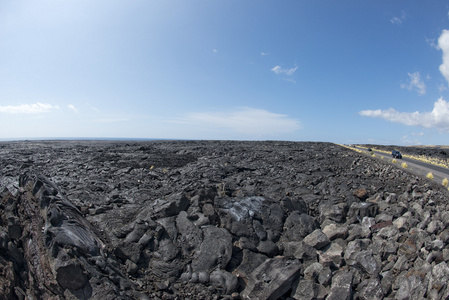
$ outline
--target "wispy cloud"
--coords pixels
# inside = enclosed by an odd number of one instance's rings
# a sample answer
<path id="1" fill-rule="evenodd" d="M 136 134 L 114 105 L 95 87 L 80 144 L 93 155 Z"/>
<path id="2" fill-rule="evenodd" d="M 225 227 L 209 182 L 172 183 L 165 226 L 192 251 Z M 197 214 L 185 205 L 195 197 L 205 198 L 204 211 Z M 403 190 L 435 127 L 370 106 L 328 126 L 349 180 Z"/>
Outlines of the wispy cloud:
<path id="1" fill-rule="evenodd" d="M 423 144 L 417 139 L 412 137 L 410 137 L 407 135 L 404 136 L 400 138 L 400 143 L 398 144 L 405 145 L 419 145 Z M 414 134 L 411 135 L 414 136 Z"/>
<path id="2" fill-rule="evenodd" d="M 80 112 L 79 111 L 79 109 L 74 106 L 75 105 L 69 104 L 68 107 L 70 109 L 76 113 Z"/>
<path id="3" fill-rule="evenodd" d="M 275 74 L 280 75 L 292 76 L 294 74 L 298 67 L 296 66 L 292 68 L 288 69 L 283 68 L 277 65 L 271 69 Z"/>
<path id="4" fill-rule="evenodd" d="M 260 55 L 263 56 L 267 56 L 270 54 L 266 52 L 260 52 Z"/>
<path id="5" fill-rule="evenodd" d="M 410 134 L 413 136 L 418 136 L 419 137 L 424 136 L 424 132 L 420 132 L 416 133 L 414 132 Z"/>
<path id="6" fill-rule="evenodd" d="M 398 25 L 403 23 L 403 22 L 407 17 L 407 16 L 404 11 L 402 11 L 400 16 L 396 16 L 389 20 L 393 24 L 398 24 Z"/>
<path id="7" fill-rule="evenodd" d="M 449 132 L 449 103 L 444 100 L 443 98 L 439 98 L 434 104 L 433 110 L 430 112 L 419 112 L 417 111 L 412 113 L 406 112 L 399 112 L 395 109 L 391 108 L 387 110 L 368 110 L 360 111 L 359 114 L 363 116 L 386 119 L 385 120 L 410 126 L 417 126 L 427 128 L 433 128 Z"/>
<path id="8" fill-rule="evenodd" d="M 407 84 L 401 84 L 401 88 L 404 88 L 409 90 L 416 89 L 419 95 L 424 95 L 426 92 L 426 86 L 424 82 L 421 78 L 421 76 L 419 72 L 418 71 L 413 73 L 408 73 L 409 79 L 410 77 L 410 82 Z"/>
<path id="9" fill-rule="evenodd" d="M 222 129 L 232 133 L 238 133 L 250 135 L 267 136 L 285 133 L 290 133 L 302 129 L 299 121 L 286 115 L 275 113 L 260 109 L 245 107 L 234 111 L 222 112 L 214 112 L 192 113 L 179 120 L 182 123 L 201 128 L 207 128 Z"/>
<path id="10" fill-rule="evenodd" d="M 218 53 L 218 50 L 217 49 L 213 49 L 212 52 L 214 53 Z"/>
<path id="11" fill-rule="evenodd" d="M 439 67 L 439 69 L 442 74 L 449 83 L 449 30 L 444 29 L 438 40 L 438 46 L 442 51 L 443 55 L 442 59 L 442 63 Z"/>
<path id="12" fill-rule="evenodd" d="M 440 50 L 440 49 L 437 42 L 435 38 L 426 38 L 426 43 L 431 46 L 431 47 L 436 49 L 439 50 Z"/>
<path id="13" fill-rule="evenodd" d="M 28 104 L 16 105 L 0 106 L 0 113 L 19 114 L 33 114 L 46 113 L 60 108 L 58 106 L 54 106 L 50 104 L 42 103 L 38 102 L 34 104 Z"/>

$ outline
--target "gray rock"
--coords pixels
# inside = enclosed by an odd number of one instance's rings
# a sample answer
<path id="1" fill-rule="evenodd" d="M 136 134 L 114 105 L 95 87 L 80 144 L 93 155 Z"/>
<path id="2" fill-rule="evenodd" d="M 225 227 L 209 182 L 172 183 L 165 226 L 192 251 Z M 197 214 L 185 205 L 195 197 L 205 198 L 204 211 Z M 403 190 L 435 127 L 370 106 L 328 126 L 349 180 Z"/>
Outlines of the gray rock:
<path id="1" fill-rule="evenodd" d="M 444 242 L 442 240 L 438 239 L 430 241 L 430 243 L 426 243 L 426 249 L 428 244 L 429 245 L 431 250 L 438 251 L 442 251 L 445 246 Z"/>
<path id="2" fill-rule="evenodd" d="M 148 229 L 149 228 L 148 225 L 137 223 L 135 223 L 133 230 L 128 234 L 127 235 L 124 241 L 124 243 L 134 243 L 138 242 Z"/>
<path id="3" fill-rule="evenodd" d="M 380 265 L 378 260 L 372 255 L 372 251 L 370 250 L 365 250 L 356 254 L 355 258 L 354 258 L 356 262 L 354 266 L 361 268 L 362 270 L 368 274 L 368 275 L 373 276 L 377 275 L 380 271 Z"/>
<path id="4" fill-rule="evenodd" d="M 20 221 L 18 217 L 12 216 L 11 216 L 7 218 L 8 228 L 8 232 L 9 238 L 14 239 L 18 239 L 21 237 L 22 233 L 22 229 L 20 225 Z"/>
<path id="5" fill-rule="evenodd" d="M 436 234 L 438 230 L 439 231 L 444 228 L 444 224 L 441 221 L 437 220 L 432 220 L 427 226 L 426 231 L 430 234 Z"/>
<path id="6" fill-rule="evenodd" d="M 278 299 L 291 289 L 293 283 L 299 276 L 301 269 L 301 263 L 297 260 L 291 260 L 284 257 L 275 257 L 266 261 L 252 272 L 245 289 L 242 293 L 243 297 L 249 299 Z"/>
<path id="7" fill-rule="evenodd" d="M 267 239 L 267 233 L 264 228 L 262 224 L 259 220 L 253 220 L 253 228 L 255 233 L 259 239 L 259 240 L 263 241 Z"/>
<path id="8" fill-rule="evenodd" d="M 349 208 L 348 215 L 349 218 L 354 217 L 359 217 L 361 220 L 365 217 L 375 217 L 377 214 L 379 209 L 377 203 L 369 202 L 353 202 Z"/>
<path id="9" fill-rule="evenodd" d="M 328 267 L 326 267 L 321 270 L 318 277 L 318 282 L 325 287 L 330 286 L 332 278 L 332 270 Z"/>
<path id="10" fill-rule="evenodd" d="M 323 269 L 323 265 L 319 264 L 321 263 L 315 262 L 317 263 L 313 263 L 307 267 L 304 271 L 304 277 L 306 280 L 310 280 L 314 282 L 317 281 L 318 277 L 320 273 Z"/>
<path id="11" fill-rule="evenodd" d="M 345 239 L 348 235 L 348 227 L 345 225 L 340 224 L 332 223 L 323 228 L 323 232 L 331 241 L 335 239 L 340 238 Z"/>
<path id="12" fill-rule="evenodd" d="M 158 278 L 163 279 L 168 279 L 171 277 L 178 277 L 182 274 L 184 267 L 182 263 L 179 259 L 175 259 L 171 261 L 165 261 L 161 259 L 155 258 L 153 258 L 149 263 L 148 267 L 148 271 L 152 274 Z"/>
<path id="13" fill-rule="evenodd" d="M 142 248 L 142 246 L 136 243 L 125 243 L 123 242 L 115 248 L 114 253 L 115 255 L 125 261 L 128 259 L 136 263 L 140 260 L 141 256 Z"/>
<path id="14" fill-rule="evenodd" d="M 441 220 L 444 225 L 444 227 L 447 227 L 449 224 L 449 211 L 445 211 L 441 212 Z"/>
<path id="15" fill-rule="evenodd" d="M 252 222 L 252 217 L 254 216 L 255 212 L 260 210 L 265 199 L 262 197 L 248 197 L 235 199 L 225 196 L 215 198 L 216 204 L 220 207 L 219 211 L 220 223 L 224 228 L 228 229 L 230 233 L 240 237 L 256 238 L 257 236 L 254 230 Z"/>
<path id="16" fill-rule="evenodd" d="M 328 201 L 320 203 L 319 207 L 320 217 L 321 222 L 324 222 L 326 219 L 334 221 L 338 223 L 342 223 L 345 219 L 347 214 L 348 208 L 347 204 L 343 202 L 337 203 L 332 202 L 334 201 Z"/>
<path id="17" fill-rule="evenodd" d="M 397 277 L 395 285 L 400 287 L 396 292 L 395 299 L 423 299 L 423 298 L 427 291 L 427 283 L 425 277 L 417 276 L 413 274 L 410 277 L 405 274 L 401 274 L 403 275 Z"/>
<path id="18" fill-rule="evenodd" d="M 381 259 L 383 260 L 387 260 L 390 255 L 396 255 L 398 247 L 398 243 L 394 241 L 381 239 L 379 238 L 374 237 L 373 240 L 373 244 L 371 248 L 373 252 L 373 254 L 380 255 Z"/>
<path id="19" fill-rule="evenodd" d="M 286 220 L 284 225 L 284 229 L 283 233 L 281 237 L 281 241 L 286 242 L 300 241 L 320 226 L 316 219 L 306 214 L 300 214 L 297 212 L 292 212 Z"/>
<path id="20" fill-rule="evenodd" d="M 201 229 L 197 227 L 194 223 L 189 220 L 185 211 L 181 211 L 178 215 L 176 219 L 176 226 L 178 230 L 179 234 L 178 238 L 178 242 L 182 249 L 183 255 L 189 255 L 190 252 L 194 250 L 201 245 L 202 239 L 202 233 Z"/>
<path id="21" fill-rule="evenodd" d="M 376 215 L 375 219 L 376 223 L 381 223 L 386 222 L 393 221 L 393 216 L 390 214 L 388 214 L 383 212 L 377 215 Z"/>
<path id="22" fill-rule="evenodd" d="M 366 216 L 362 217 L 364 218 L 361 218 L 361 222 L 360 223 L 362 227 L 362 230 L 367 232 L 369 236 L 370 231 L 373 230 L 374 225 L 376 224 L 375 222 L 375 218 L 370 217 Z M 360 219 L 359 217 L 358 219 Z"/>
<path id="23" fill-rule="evenodd" d="M 431 276 L 427 273 L 428 283 L 428 287 L 427 287 L 430 299 L 446 299 L 449 294 L 449 288 L 448 284 L 449 280 L 449 268 L 446 262 L 441 262 L 432 268 L 431 272 Z"/>
<path id="24" fill-rule="evenodd" d="M 194 272 L 207 271 L 211 271 L 216 268 L 224 269 L 228 263 L 232 255 L 232 237 L 226 229 L 212 226 L 208 226 L 203 229 L 203 241 L 198 249 L 195 253 L 192 263 L 192 268 Z"/>
<path id="25" fill-rule="evenodd" d="M 396 277 L 391 271 L 386 271 L 381 274 L 382 278 L 380 283 L 385 294 L 389 294 L 391 290 L 394 280 Z"/>
<path id="26" fill-rule="evenodd" d="M 353 273 L 344 271 L 337 271 L 334 275 L 332 279 L 332 283 L 328 297 L 325 299 L 330 300 L 348 300 L 352 299 L 353 291 L 352 285 L 353 283 L 353 277 L 354 277 Z"/>
<path id="27" fill-rule="evenodd" d="M 409 228 L 408 219 L 407 217 L 401 216 L 393 221 L 394 226 L 401 232 L 409 231 L 408 230 Z"/>
<path id="28" fill-rule="evenodd" d="M 224 293 L 228 295 L 232 294 L 237 289 L 238 281 L 237 277 L 230 273 L 223 270 L 218 269 L 213 271 L 210 275 L 210 281 L 213 285 L 222 287 L 224 289 Z"/>
<path id="29" fill-rule="evenodd" d="M 385 293 L 381 284 L 377 278 L 372 278 L 361 282 L 358 286 L 359 294 L 360 299 L 367 300 L 375 300 L 380 299 L 378 300 L 384 299 Z"/>
<path id="30" fill-rule="evenodd" d="M 258 239 L 256 237 L 252 236 L 251 238 L 244 237 L 240 237 L 239 240 L 234 243 L 234 247 L 235 246 L 241 249 L 247 249 L 252 251 L 257 252 L 257 247 L 259 243 Z"/>
<path id="31" fill-rule="evenodd" d="M 445 244 L 449 243 L 449 229 L 444 229 L 446 230 L 441 231 L 438 236 L 438 238 L 444 242 Z"/>
<path id="32" fill-rule="evenodd" d="M 240 274 L 245 278 L 248 278 L 251 273 L 258 267 L 265 262 L 268 258 L 267 256 L 262 254 L 253 252 L 246 249 L 242 251 L 242 260 L 240 265 L 238 266 L 237 271 Z"/>
<path id="33" fill-rule="evenodd" d="M 170 239 L 162 239 L 159 243 L 158 249 L 152 254 L 154 255 L 166 262 L 169 262 L 177 258 L 179 258 L 181 252 L 177 245 Z"/>
<path id="34" fill-rule="evenodd" d="M 318 261 L 318 257 L 317 250 L 303 241 L 299 241 L 301 242 L 291 242 L 284 244 L 284 255 L 288 257 L 293 257 L 299 259 L 303 262 L 305 268 L 306 267 L 307 267 L 311 264 Z"/>
<path id="35" fill-rule="evenodd" d="M 281 206 L 286 210 L 291 212 L 296 211 L 300 213 L 307 213 L 307 205 L 304 200 L 299 198 L 294 198 L 286 197 L 281 200 Z"/>
<path id="36" fill-rule="evenodd" d="M 342 255 L 344 249 L 337 243 L 331 243 L 330 245 L 319 252 L 319 261 L 323 266 L 335 268 L 339 268 L 341 267 L 343 263 L 343 259 Z"/>
<path id="37" fill-rule="evenodd" d="M 348 226 L 348 236 L 346 239 L 348 242 L 359 239 L 367 238 L 371 236 L 371 229 L 368 227 L 363 227 L 359 224 L 352 224 Z"/>
<path id="38" fill-rule="evenodd" d="M 63 260 L 61 259 L 57 259 L 55 265 L 56 279 L 60 286 L 65 289 L 78 290 L 82 288 L 87 284 L 88 280 L 87 276 L 85 275 L 81 266 L 77 261 L 72 259 L 67 259 Z"/>
<path id="39" fill-rule="evenodd" d="M 153 209 L 153 214 L 154 218 L 161 218 L 174 216 L 178 214 L 182 211 L 186 211 L 189 207 L 190 203 L 189 199 L 183 194 L 178 193 L 172 195 L 165 199 L 156 199 L 151 205 L 152 211 Z"/>
<path id="40" fill-rule="evenodd" d="M 391 206 L 390 207 L 387 212 L 393 216 L 393 218 L 397 218 L 401 216 L 402 216 L 408 212 L 408 205 L 404 203 L 407 203 L 405 202 L 400 202 L 396 204 Z"/>
<path id="41" fill-rule="evenodd" d="M 271 241 L 269 240 L 267 241 L 261 241 L 258 246 L 257 249 L 260 253 L 264 254 L 270 257 L 272 257 L 278 254 L 279 250 L 277 245 Z"/>
<path id="42" fill-rule="evenodd" d="M 398 257 L 395 262 L 392 270 L 398 274 L 401 273 L 401 272 L 409 269 L 409 260 L 404 256 L 402 255 Z"/>
<path id="43" fill-rule="evenodd" d="M 313 281 L 311 280 L 305 279 L 303 280 L 299 280 L 297 285 L 293 289 L 292 294 L 292 298 L 296 299 L 307 300 L 312 300 L 317 299 L 317 298 L 319 291 L 319 285 Z"/>
<path id="44" fill-rule="evenodd" d="M 344 259 L 348 265 L 355 265 L 357 262 L 357 257 L 356 259 L 357 254 L 361 252 L 362 251 L 367 250 L 370 244 L 370 240 L 364 239 L 357 239 L 357 240 L 349 242 L 345 250 L 344 255 Z"/>
<path id="45" fill-rule="evenodd" d="M 330 240 L 329 239 L 321 230 L 322 229 L 317 229 L 305 237 L 303 241 L 318 250 L 330 244 Z"/>
<path id="46" fill-rule="evenodd" d="M 407 259 L 412 261 L 416 258 L 418 250 L 422 245 L 418 240 L 417 242 L 414 238 L 410 237 L 404 242 L 399 244 L 398 253 L 398 255 L 404 255 Z"/>
<path id="47" fill-rule="evenodd" d="M 126 264 L 126 270 L 129 274 L 133 275 L 137 272 L 139 268 L 137 264 L 136 264 L 130 260 L 126 260 L 125 266 Z"/>
<path id="48" fill-rule="evenodd" d="M 390 241 L 395 241 L 398 239 L 399 231 L 395 226 L 388 226 L 381 229 L 377 232 L 377 236 Z"/>
<path id="49" fill-rule="evenodd" d="M 284 212 L 280 204 L 275 202 L 268 204 L 266 200 L 261 209 L 261 215 L 263 226 L 267 233 L 267 239 L 268 239 L 274 242 L 277 242 L 282 233 L 284 224 L 286 217 Z M 296 210 L 299 212 L 304 210 L 300 210 Z"/>

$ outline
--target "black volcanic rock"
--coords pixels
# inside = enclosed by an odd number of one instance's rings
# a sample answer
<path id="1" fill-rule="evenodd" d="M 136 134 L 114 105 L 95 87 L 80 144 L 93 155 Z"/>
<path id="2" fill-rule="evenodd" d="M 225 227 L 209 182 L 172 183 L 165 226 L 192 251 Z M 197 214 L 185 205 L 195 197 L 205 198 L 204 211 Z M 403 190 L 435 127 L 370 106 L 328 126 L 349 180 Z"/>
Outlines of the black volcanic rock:
<path id="1" fill-rule="evenodd" d="M 196 141 L 109 142 L 103 141 L 36 141 L 0 143 L 0 299 L 282 299 L 441 299 L 449 296 L 449 248 L 448 190 L 404 170 L 331 143 Z"/>

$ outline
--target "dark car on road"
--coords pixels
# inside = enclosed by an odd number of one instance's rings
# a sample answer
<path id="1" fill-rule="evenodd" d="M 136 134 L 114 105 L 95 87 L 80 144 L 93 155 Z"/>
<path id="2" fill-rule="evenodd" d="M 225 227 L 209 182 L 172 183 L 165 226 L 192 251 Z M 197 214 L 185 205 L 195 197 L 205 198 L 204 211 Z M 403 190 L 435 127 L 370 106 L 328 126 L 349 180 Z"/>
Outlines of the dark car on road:
<path id="1" fill-rule="evenodd" d="M 398 151 L 397 150 L 393 150 L 392 153 L 392 157 L 395 158 L 402 159 L 402 154 Z"/>

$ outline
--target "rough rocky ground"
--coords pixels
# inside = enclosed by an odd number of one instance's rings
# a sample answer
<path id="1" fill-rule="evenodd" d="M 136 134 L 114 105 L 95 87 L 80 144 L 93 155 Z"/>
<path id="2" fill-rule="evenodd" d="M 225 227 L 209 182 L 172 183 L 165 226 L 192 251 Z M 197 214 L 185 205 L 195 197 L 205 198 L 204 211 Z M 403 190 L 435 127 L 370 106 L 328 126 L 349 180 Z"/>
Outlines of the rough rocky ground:
<path id="1" fill-rule="evenodd" d="M 444 299 L 449 297 L 449 231 L 448 190 L 393 166 L 331 143 L 194 141 L 118 142 L 51 141 L 47 142 L 18 142 L 0 143 L 0 299 Z"/>

